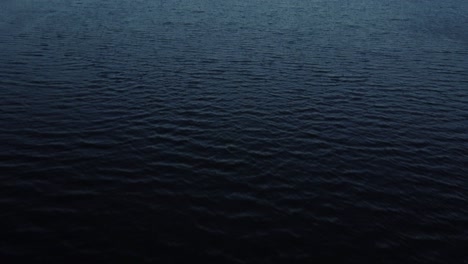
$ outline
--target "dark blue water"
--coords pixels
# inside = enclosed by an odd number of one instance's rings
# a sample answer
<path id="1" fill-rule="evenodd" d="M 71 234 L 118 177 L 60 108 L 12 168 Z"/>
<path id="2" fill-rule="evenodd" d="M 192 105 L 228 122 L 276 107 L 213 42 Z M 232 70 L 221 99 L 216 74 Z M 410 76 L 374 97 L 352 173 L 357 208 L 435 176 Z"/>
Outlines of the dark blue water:
<path id="1" fill-rule="evenodd" d="M 0 6 L 0 258 L 7 263 L 27 260 L 31 263 L 103 263 L 120 261 L 166 263 L 303 263 L 341 261 L 345 263 L 467 263 L 468 230 L 468 0 L 248 0 L 171 0 L 2 0 Z"/>

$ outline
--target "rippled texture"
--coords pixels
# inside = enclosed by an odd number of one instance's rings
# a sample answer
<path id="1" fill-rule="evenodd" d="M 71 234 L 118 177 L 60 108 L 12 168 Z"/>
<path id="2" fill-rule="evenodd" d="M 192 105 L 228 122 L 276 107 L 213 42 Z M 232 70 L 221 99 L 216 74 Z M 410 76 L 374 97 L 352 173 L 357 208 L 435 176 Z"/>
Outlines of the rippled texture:
<path id="1" fill-rule="evenodd" d="M 217 263 L 288 263 L 341 260 L 346 263 L 461 263 L 466 260 L 468 230 L 468 2 L 464 0 L 348 0 L 248 0 L 199 0 L 187 1 L 129 0 L 4 0 L 0 2 L 0 228 L 0 255 L 3 260 L 33 259 L 33 263 L 82 263 L 124 260 L 175 263 L 199 260 Z"/>

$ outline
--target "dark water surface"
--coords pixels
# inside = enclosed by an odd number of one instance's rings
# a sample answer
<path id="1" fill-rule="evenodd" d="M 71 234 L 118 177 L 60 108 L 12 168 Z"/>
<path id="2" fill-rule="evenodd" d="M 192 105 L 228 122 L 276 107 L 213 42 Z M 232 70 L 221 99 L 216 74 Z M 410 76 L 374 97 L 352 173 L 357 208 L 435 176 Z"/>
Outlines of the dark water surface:
<path id="1" fill-rule="evenodd" d="M 154 0 L 2 0 L 0 10 L 0 260 L 28 259 L 33 263 L 89 263 L 124 260 L 190 264 L 198 260 L 217 263 L 291 263 L 340 260 L 346 263 L 468 263 L 468 8 L 467 0 L 223 0 L 164 1 Z"/>

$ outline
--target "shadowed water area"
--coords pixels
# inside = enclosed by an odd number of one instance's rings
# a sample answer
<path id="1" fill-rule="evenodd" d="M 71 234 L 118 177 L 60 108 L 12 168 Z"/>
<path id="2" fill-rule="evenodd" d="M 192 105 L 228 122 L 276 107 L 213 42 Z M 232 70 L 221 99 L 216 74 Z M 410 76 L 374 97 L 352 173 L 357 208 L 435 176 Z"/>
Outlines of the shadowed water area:
<path id="1" fill-rule="evenodd" d="M 0 258 L 4 260 L 28 260 L 32 263 L 102 263 L 120 261 L 167 263 L 194 263 L 198 260 L 216 263 L 303 263 L 341 261 L 345 263 L 464 263 L 468 239 L 468 0 L 290 0 L 173 0 L 1 0 L 0 11 Z"/>

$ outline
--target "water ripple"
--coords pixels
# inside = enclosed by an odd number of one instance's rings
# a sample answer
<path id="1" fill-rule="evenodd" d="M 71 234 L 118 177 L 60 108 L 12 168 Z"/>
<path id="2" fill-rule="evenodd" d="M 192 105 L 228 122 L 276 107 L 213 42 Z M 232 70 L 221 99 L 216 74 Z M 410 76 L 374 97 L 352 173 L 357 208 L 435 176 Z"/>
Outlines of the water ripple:
<path id="1" fill-rule="evenodd" d="M 5 261 L 76 262 L 128 260 L 133 261 L 180 263 L 199 261 L 218 263 L 294 263 L 336 261 L 356 263 L 463 263 L 468 235 L 468 192 L 467 188 L 468 126 L 468 68 L 465 24 L 467 5 L 461 0 L 439 2 L 397 1 L 295 1 L 199 1 L 184 3 L 162 1 L 24 0 L 0 2 L 0 200 L 2 221 L 0 255 Z"/>

